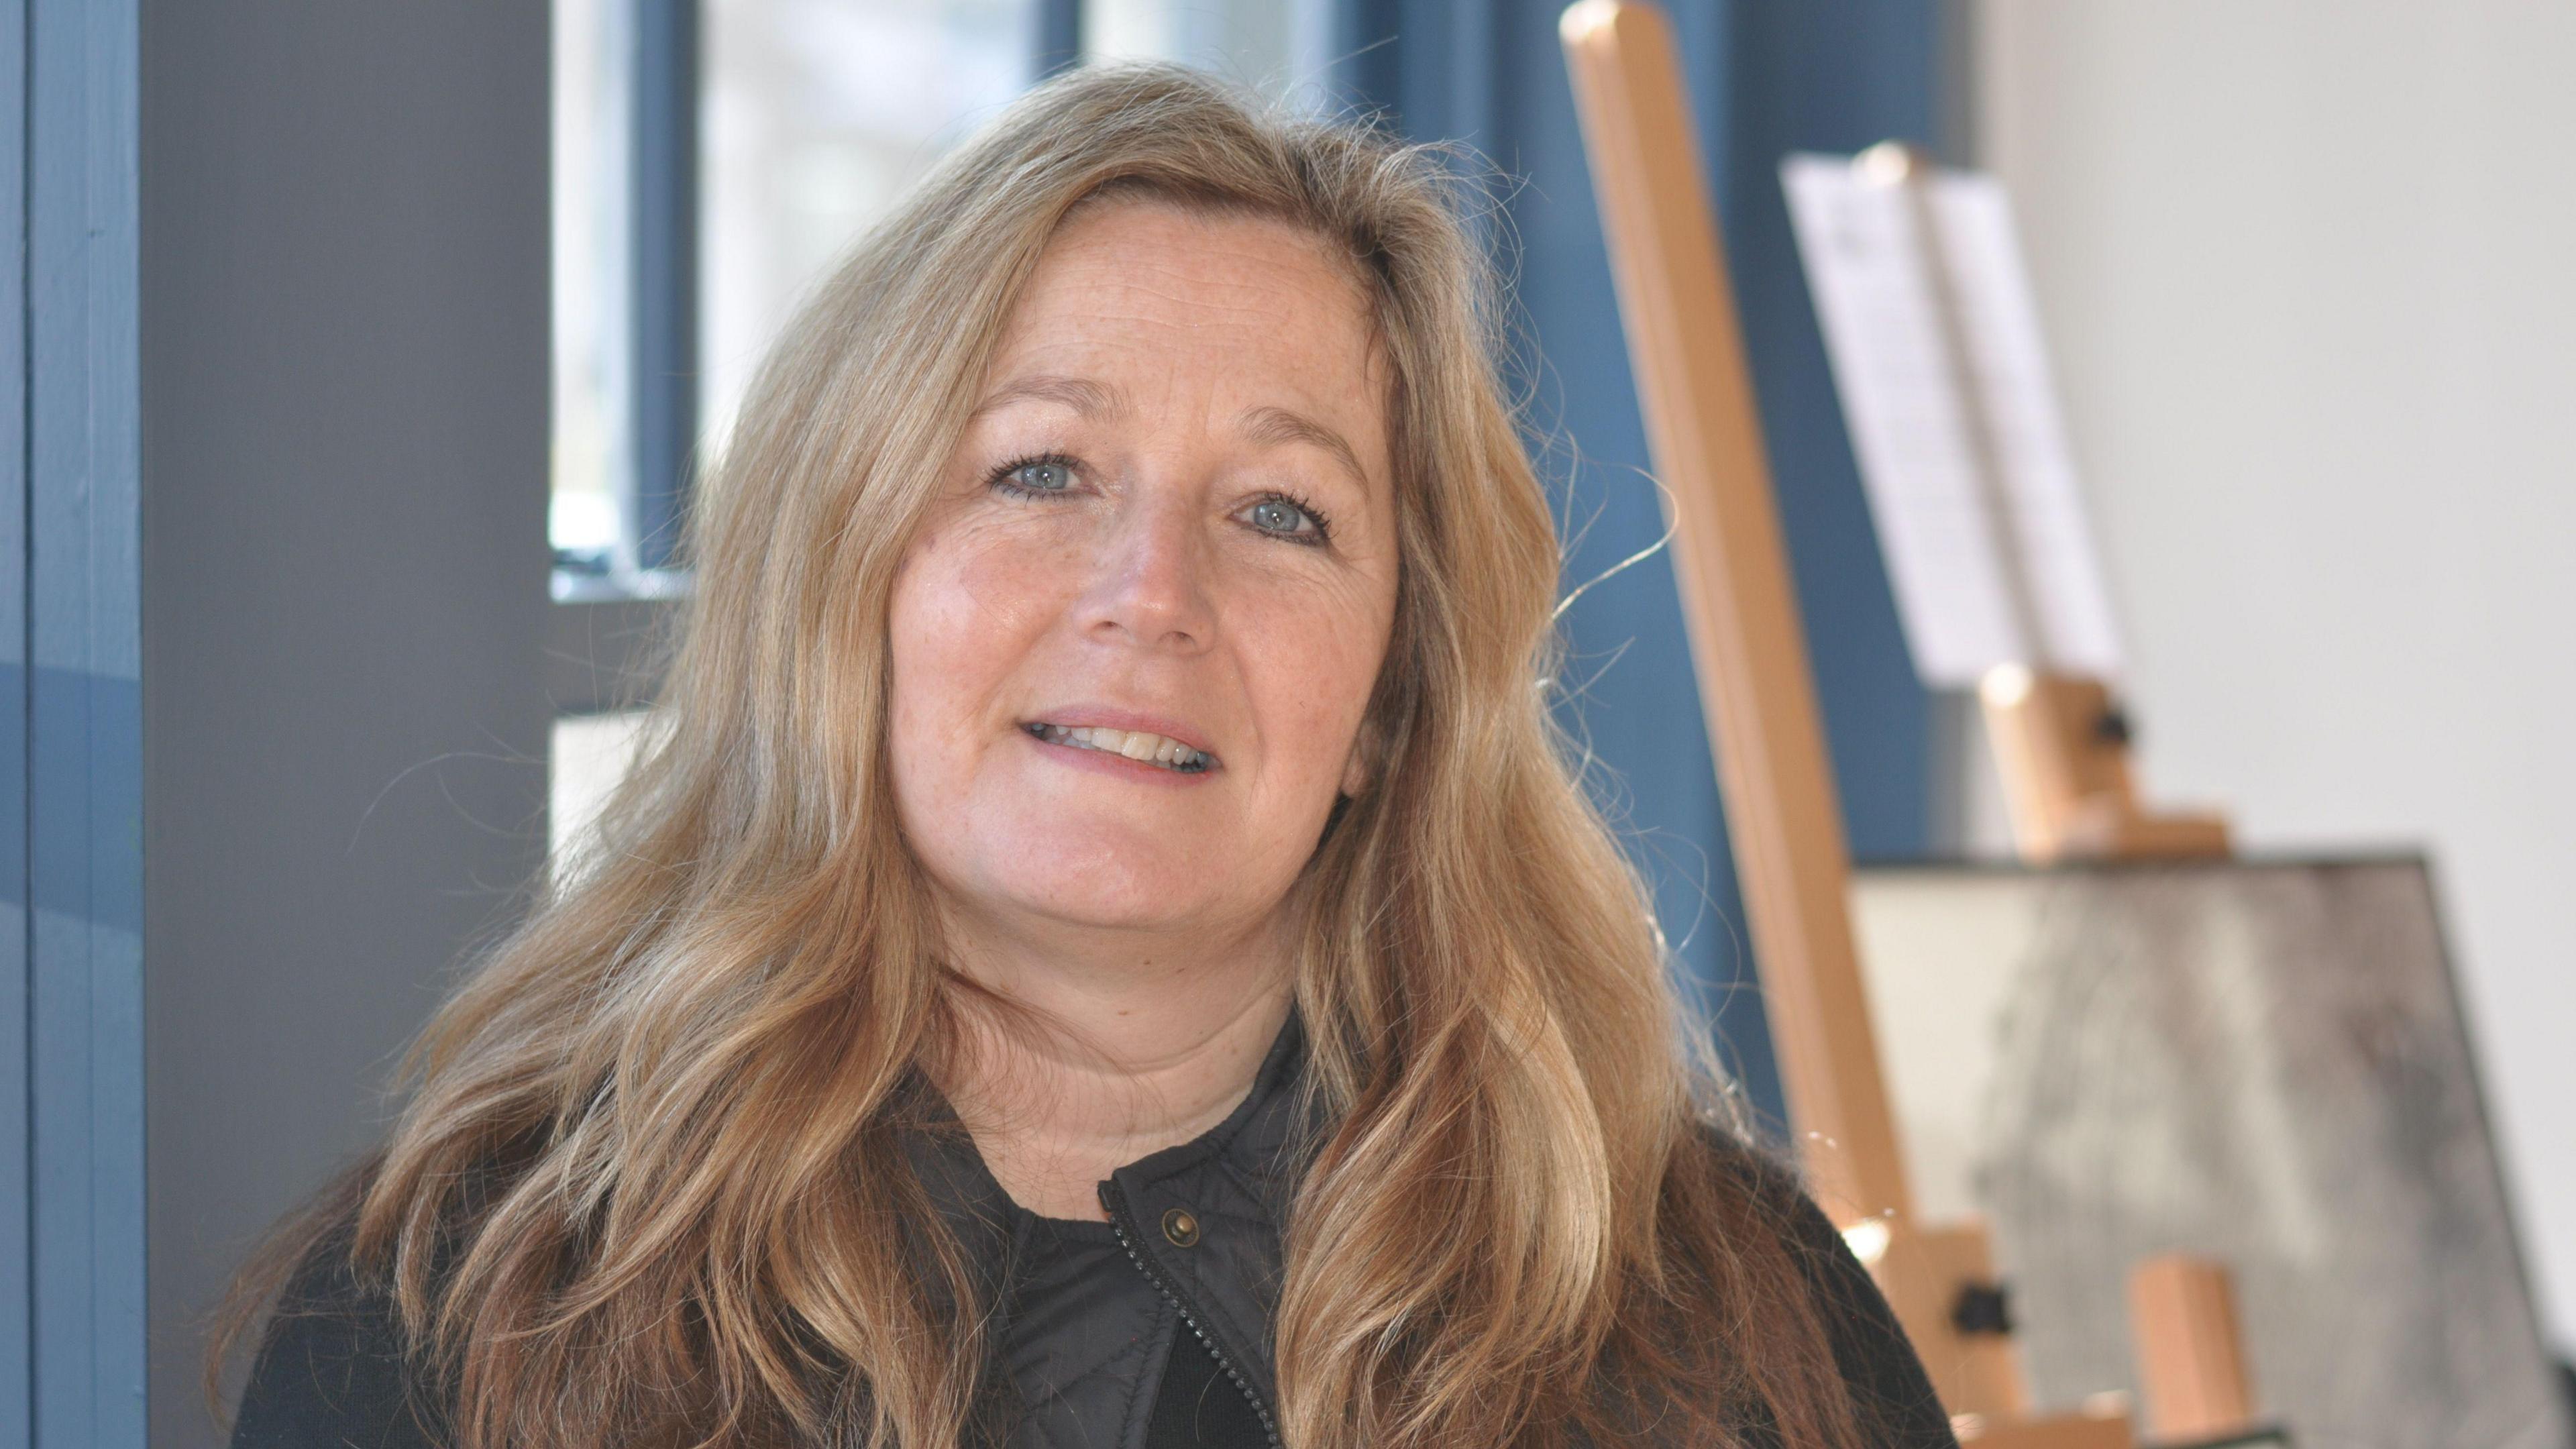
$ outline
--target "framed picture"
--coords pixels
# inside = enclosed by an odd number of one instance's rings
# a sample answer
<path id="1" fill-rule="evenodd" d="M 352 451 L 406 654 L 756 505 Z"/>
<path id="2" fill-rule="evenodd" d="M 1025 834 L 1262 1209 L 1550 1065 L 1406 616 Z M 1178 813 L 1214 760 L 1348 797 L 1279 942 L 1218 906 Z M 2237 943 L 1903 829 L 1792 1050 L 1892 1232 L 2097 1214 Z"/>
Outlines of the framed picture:
<path id="1" fill-rule="evenodd" d="M 2259 1407 L 2305 1445 L 2357 1449 L 2566 1449 L 2569 1415 L 2539 1332 L 2423 861 L 2397 858 L 2018 868 L 1919 865 L 1862 869 L 1853 882 L 1855 921 L 1881 1054 L 1922 1221 L 1983 1216 L 2011 1292 L 2032 1389 L 2042 1405 L 2070 1405 L 2106 1389 L 2136 1392 L 2124 1286 L 2131 1265 L 2154 1254 L 2187 1250 L 2232 1269 Z"/>

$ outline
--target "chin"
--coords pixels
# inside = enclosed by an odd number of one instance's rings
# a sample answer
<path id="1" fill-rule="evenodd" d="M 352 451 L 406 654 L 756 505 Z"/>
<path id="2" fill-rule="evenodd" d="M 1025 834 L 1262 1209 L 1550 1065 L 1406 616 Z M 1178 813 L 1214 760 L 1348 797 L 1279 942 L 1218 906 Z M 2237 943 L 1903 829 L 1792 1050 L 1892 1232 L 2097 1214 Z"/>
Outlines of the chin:
<path id="1" fill-rule="evenodd" d="M 1210 887 L 1216 882 L 1212 872 L 1242 853 L 1175 840 L 1169 831 L 1152 832 L 1124 822 L 1086 821 L 1068 828 L 1012 831 L 982 858 L 1015 863 L 1006 872 L 977 871 L 986 892 L 1032 914 L 1090 928 L 1147 930 L 1180 926 L 1224 913 L 1228 901 Z"/>
<path id="2" fill-rule="evenodd" d="M 1224 913 L 1222 903 L 1180 897 L 1171 892 L 1141 887 L 1131 880 L 1092 883 L 1077 881 L 1064 882 L 1065 889 L 1019 895 L 1012 903 L 1028 914 L 1070 927 L 1104 931 L 1165 932 L 1204 926 L 1214 916 Z"/>

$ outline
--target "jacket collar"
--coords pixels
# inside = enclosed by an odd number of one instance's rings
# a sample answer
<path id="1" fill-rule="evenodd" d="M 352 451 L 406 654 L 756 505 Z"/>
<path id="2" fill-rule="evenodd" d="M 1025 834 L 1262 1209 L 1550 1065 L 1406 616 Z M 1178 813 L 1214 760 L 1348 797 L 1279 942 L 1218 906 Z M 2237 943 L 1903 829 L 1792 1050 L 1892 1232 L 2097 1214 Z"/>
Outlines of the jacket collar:
<path id="1" fill-rule="evenodd" d="M 1265 1405 L 1276 1405 L 1275 1322 L 1283 1275 L 1283 1234 L 1289 1211 L 1322 1125 L 1306 1086 L 1303 1028 L 1292 1012 L 1243 1103 L 1210 1133 L 1116 1170 L 1102 1195 L 1129 1250 L 1175 1301 L 1202 1337 L 1251 1386 Z M 1176 1234 L 1176 1213 L 1196 1231 Z"/>
<path id="2" fill-rule="evenodd" d="M 1282 1275 L 1282 1235 L 1291 1203 L 1323 1124 L 1305 1086 L 1305 1037 L 1293 1009 L 1258 1069 L 1252 1088 L 1226 1119 L 1202 1135 L 1119 1168 L 1103 1186 L 1103 1199 L 1129 1252 L 1268 1404 L 1276 1401 L 1273 1328 Z M 1008 1314 L 1014 1251 L 1038 1220 L 1002 1190 L 945 1100 L 925 1085 L 926 1119 L 905 1141 L 913 1167 L 945 1221 L 971 1256 L 989 1304 Z"/>

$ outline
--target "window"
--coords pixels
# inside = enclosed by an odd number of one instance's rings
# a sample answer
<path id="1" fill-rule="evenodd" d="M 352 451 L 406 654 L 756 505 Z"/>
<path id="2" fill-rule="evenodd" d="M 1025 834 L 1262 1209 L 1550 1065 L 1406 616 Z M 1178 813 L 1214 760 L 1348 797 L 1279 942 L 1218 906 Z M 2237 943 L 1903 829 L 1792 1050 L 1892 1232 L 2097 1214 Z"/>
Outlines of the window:
<path id="1" fill-rule="evenodd" d="M 652 496 L 685 480 L 638 476 L 719 452 L 753 368 L 802 295 L 932 161 L 1029 82 L 1039 57 L 1040 0 L 555 0 L 554 487 L 550 526 L 559 568 L 557 595 L 568 600 L 656 593 L 668 585 L 632 576 L 654 572 L 668 555 L 667 521 L 653 515 Z M 679 422 L 679 457 L 655 457 L 653 440 Z"/>
<path id="2" fill-rule="evenodd" d="M 1322 105 L 1326 72 L 1332 56 L 1332 6 L 1319 0 L 1085 0 L 1079 24 L 1085 59 L 1152 58 L 1176 60 L 1262 91 L 1314 106 Z"/>
<path id="3" fill-rule="evenodd" d="M 623 464 L 619 425 L 626 353 L 619 302 L 624 274 L 626 68 L 615 61 L 627 43 L 617 0 L 554 0 L 552 76 L 552 490 L 549 526 L 559 568 L 605 574 L 620 538 L 618 490 L 612 483 Z"/>
<path id="4" fill-rule="evenodd" d="M 1027 0 L 707 0 L 701 118 L 704 157 L 701 298 L 703 367 L 699 401 L 708 453 L 719 452 L 753 370 L 804 294 L 938 157 L 1003 106 L 1029 82 L 1038 52 L 1034 8 Z"/>

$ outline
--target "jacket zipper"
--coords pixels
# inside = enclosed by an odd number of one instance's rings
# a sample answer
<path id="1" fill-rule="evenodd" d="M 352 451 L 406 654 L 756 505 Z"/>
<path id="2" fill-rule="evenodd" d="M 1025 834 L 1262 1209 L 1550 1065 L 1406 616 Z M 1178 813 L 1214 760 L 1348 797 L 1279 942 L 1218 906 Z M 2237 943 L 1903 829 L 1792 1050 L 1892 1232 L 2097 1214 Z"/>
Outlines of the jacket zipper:
<path id="1" fill-rule="evenodd" d="M 1101 1192 L 1110 1209 L 1111 1225 L 1129 1258 L 1180 1315 L 1182 1319 L 1231 1382 L 1240 1390 L 1261 1424 L 1270 1447 L 1278 1449 L 1282 1442 L 1274 1419 L 1256 1391 L 1179 1294 L 1152 1265 L 1138 1246 L 1137 1236 L 1130 1232 L 1130 1215 L 1123 1191 L 1113 1182 L 1101 1183 Z"/>

